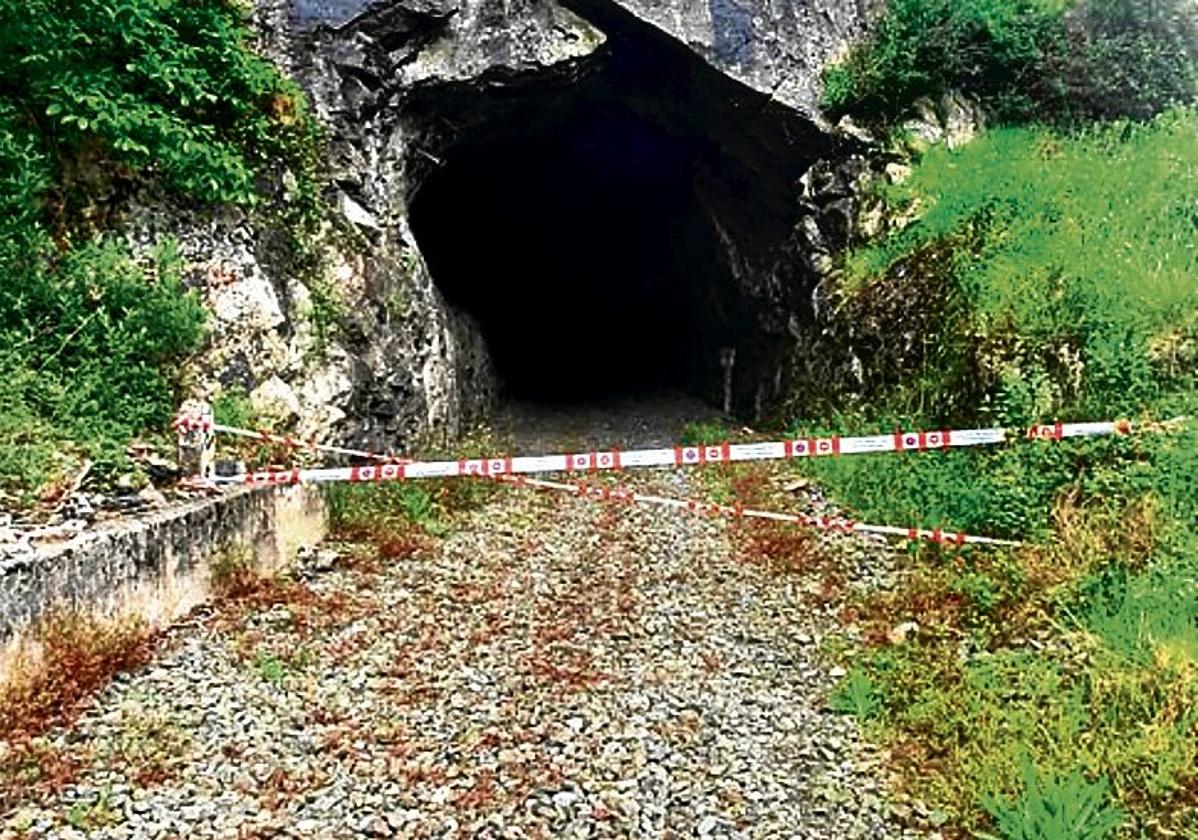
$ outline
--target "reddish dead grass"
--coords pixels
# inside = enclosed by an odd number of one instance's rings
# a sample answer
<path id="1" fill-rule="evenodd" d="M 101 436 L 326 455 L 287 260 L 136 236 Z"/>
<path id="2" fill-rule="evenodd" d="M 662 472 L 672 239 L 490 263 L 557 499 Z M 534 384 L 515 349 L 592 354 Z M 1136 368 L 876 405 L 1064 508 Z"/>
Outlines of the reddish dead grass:
<path id="1" fill-rule="evenodd" d="M 742 519 L 733 523 L 730 533 L 742 559 L 776 573 L 792 573 L 827 569 L 830 559 L 821 548 L 815 531 L 805 526 L 789 523 L 755 519 Z M 784 511 L 794 502 L 789 495 L 779 489 L 775 478 L 768 467 L 760 464 L 747 464 L 730 468 L 729 484 L 737 501 L 745 507 Z"/>
<path id="2" fill-rule="evenodd" d="M 158 636 L 141 620 L 126 620 L 107 623 L 74 611 L 48 616 L 32 633 L 41 654 L 17 662 L 7 682 L 0 689 L 0 759 L 0 812 L 18 800 L 52 795 L 72 781 L 89 759 L 82 751 L 65 752 L 49 745 L 38 737 L 56 726 L 70 726 L 92 698 L 119 673 L 133 669 L 150 660 Z"/>
<path id="3" fill-rule="evenodd" d="M 5 813 L 23 802 L 47 800 L 75 782 L 93 758 L 88 751 L 79 749 L 65 750 L 35 738 L 23 738 L 0 744 L 0 813 Z"/>
<path id="4" fill-rule="evenodd" d="M 0 729 L 8 738 L 37 736 L 53 726 L 69 724 L 79 713 L 87 700 L 109 683 L 114 675 L 138 667 L 149 660 L 155 648 L 156 634 L 141 620 L 125 620 L 108 624 L 76 612 L 54 614 L 44 620 L 33 634 L 41 650 L 41 656 L 17 663 L 7 684 L 0 688 Z"/>
<path id="5" fill-rule="evenodd" d="M 223 569 L 214 582 L 215 602 L 218 609 L 213 621 L 218 628 L 229 630 L 239 626 L 248 615 L 281 606 L 287 607 L 291 630 L 304 639 L 342 627 L 371 613 L 377 606 L 366 593 L 329 592 L 320 594 L 302 582 L 283 577 L 264 577 L 245 564 Z"/>
<path id="6" fill-rule="evenodd" d="M 399 527 L 390 523 L 374 524 L 361 523 L 338 528 L 336 534 L 337 538 L 359 545 L 370 546 L 373 550 L 373 557 L 376 562 L 405 560 L 431 547 L 433 541 L 415 526 Z M 366 564 L 367 568 L 374 564 Z"/>

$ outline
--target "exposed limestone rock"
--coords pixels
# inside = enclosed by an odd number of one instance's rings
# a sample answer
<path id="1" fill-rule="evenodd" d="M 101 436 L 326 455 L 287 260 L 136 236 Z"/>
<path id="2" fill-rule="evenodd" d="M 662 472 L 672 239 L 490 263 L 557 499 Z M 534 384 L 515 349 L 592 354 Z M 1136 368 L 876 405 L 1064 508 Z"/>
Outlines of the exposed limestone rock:
<path id="1" fill-rule="evenodd" d="M 953 149 L 970 141 L 984 127 L 985 121 L 980 106 L 959 92 L 951 91 L 936 101 L 925 97 L 917 100 L 913 106 L 913 117 L 902 124 L 901 129 L 924 146 L 942 143 Z"/>
<path id="2" fill-rule="evenodd" d="M 290 386 L 277 376 L 272 376 L 254 389 L 249 395 L 250 402 L 256 412 L 279 422 L 290 423 L 299 418 L 302 406 L 299 399 Z"/>
<path id="3" fill-rule="evenodd" d="M 902 229 L 918 217 L 922 209 L 916 202 L 901 213 L 892 213 L 869 187 L 876 182 L 900 183 L 912 174 L 911 152 L 918 153 L 935 143 L 955 148 L 973 138 L 984 127 L 984 116 L 978 105 L 955 91 L 936 103 L 921 99 L 912 118 L 903 127 L 906 148 L 866 148 L 860 154 L 817 162 L 803 179 L 804 218 L 797 229 L 791 248 L 819 278 L 811 295 L 812 322 L 792 332 L 794 343 L 782 350 L 777 365 L 782 374 L 777 401 L 787 415 L 803 414 L 805 406 L 832 397 L 842 409 L 856 399 L 867 401 L 887 383 L 914 370 L 937 328 L 936 315 L 946 304 L 948 292 L 935 254 L 930 254 L 921 266 L 899 267 L 867 294 L 833 295 L 838 283 L 835 255 L 851 247 Z"/>

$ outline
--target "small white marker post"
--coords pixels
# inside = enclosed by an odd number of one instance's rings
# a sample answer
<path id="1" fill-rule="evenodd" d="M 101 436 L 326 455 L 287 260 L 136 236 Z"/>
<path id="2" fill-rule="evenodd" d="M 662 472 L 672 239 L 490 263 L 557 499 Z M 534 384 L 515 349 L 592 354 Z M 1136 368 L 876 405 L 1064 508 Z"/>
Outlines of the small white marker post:
<path id="1" fill-rule="evenodd" d="M 213 427 L 214 419 L 211 405 L 205 401 L 197 400 L 187 400 L 181 408 L 180 416 L 188 418 L 190 422 L 178 424 L 178 433 L 177 455 L 180 469 L 183 474 L 193 476 L 206 482 L 214 477 L 215 459 L 215 433 Z"/>
<path id="2" fill-rule="evenodd" d="M 735 347 L 729 347 L 720 349 L 720 363 L 723 369 L 724 379 L 724 391 L 723 410 L 725 415 L 730 415 L 732 410 L 733 392 L 733 370 L 736 352 Z"/>

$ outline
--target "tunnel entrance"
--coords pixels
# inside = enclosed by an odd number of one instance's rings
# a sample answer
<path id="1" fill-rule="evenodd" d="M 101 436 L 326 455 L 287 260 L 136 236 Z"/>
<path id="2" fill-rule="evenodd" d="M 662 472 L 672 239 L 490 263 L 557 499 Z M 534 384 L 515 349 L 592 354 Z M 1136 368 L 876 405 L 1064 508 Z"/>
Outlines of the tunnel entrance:
<path id="1" fill-rule="evenodd" d="M 770 248 L 783 242 L 794 224 L 796 179 L 822 150 L 821 133 L 714 70 L 662 34 L 624 18 L 599 16 L 609 41 L 588 75 L 567 85 L 505 87 L 428 104 L 436 118 L 459 129 L 436 166 L 427 171 L 410 203 L 411 226 L 434 279 L 448 301 L 476 318 L 507 396 L 540 402 L 589 402 L 648 391 L 687 391 L 719 405 L 723 396 L 722 349 L 745 344 L 756 330 L 754 302 L 745 296 L 745 280 L 754 260 L 768 267 Z"/>
<path id="2" fill-rule="evenodd" d="M 709 224 L 693 189 L 694 142 L 671 134 L 635 115 L 597 103 L 586 103 L 539 126 L 537 132 L 462 147 L 422 188 L 412 209 L 413 228 L 436 280 L 449 301 L 476 316 L 504 385 L 514 397 L 539 400 L 574 400 L 617 392 L 694 386 L 688 358 L 704 340 L 701 291 L 719 280 L 721 263 Z"/>

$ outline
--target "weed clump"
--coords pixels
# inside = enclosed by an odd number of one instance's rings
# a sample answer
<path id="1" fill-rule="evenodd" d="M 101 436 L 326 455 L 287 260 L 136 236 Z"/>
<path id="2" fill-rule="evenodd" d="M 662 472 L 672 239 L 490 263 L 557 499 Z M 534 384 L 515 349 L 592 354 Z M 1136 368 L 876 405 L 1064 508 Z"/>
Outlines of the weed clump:
<path id="1" fill-rule="evenodd" d="M 1109 785 L 1103 780 L 1092 784 L 1076 771 L 1063 778 L 1044 778 L 1033 763 L 1025 759 L 1023 766 L 1024 785 L 1021 794 L 1013 801 L 992 797 L 985 799 L 986 809 L 994 819 L 997 828 L 1004 840 L 1103 840 L 1123 823 L 1123 813 L 1108 801 Z M 983 833 L 980 837 L 994 837 Z"/>
<path id="2" fill-rule="evenodd" d="M 335 537 L 371 545 L 382 560 L 404 559 L 427 547 L 430 539 L 444 537 L 450 530 L 455 517 L 483 507 L 499 492 L 504 492 L 494 480 L 463 477 L 432 482 L 396 481 L 373 484 L 337 484 L 329 488 L 330 527 Z M 489 457 L 496 454 L 495 444 L 488 433 L 474 432 L 457 442 L 452 450 L 432 449 L 421 454 L 424 459 Z"/>

